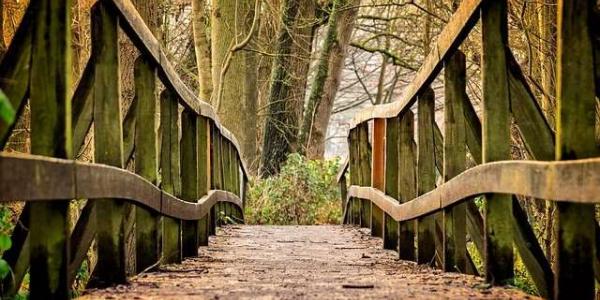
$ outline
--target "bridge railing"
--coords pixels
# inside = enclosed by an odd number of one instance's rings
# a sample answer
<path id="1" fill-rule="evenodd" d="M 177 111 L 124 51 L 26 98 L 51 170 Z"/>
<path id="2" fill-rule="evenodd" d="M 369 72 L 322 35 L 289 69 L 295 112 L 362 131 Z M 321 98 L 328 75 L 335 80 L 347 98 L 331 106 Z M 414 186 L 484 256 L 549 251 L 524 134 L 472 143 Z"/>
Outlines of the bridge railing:
<path id="1" fill-rule="evenodd" d="M 92 7 L 92 54 L 74 92 L 70 94 L 70 46 L 71 8 L 69 0 L 32 0 L 0 67 L 0 87 L 20 113 L 29 101 L 31 113 L 31 154 L 0 153 L 0 202 L 24 201 L 25 205 L 12 235 L 13 246 L 2 255 L 13 271 L 2 283 L 3 297 L 10 297 L 18 291 L 26 273 L 30 272 L 30 292 L 32 298 L 67 298 L 78 271 L 95 241 L 97 263 L 91 275 L 90 286 L 104 286 L 125 283 L 128 276 L 155 268 L 164 263 L 179 263 L 183 258 L 197 255 L 199 246 L 208 244 L 208 236 L 215 233 L 215 228 L 228 218 L 243 221 L 244 196 L 248 173 L 237 140 L 220 122 L 213 109 L 190 91 L 175 72 L 159 43 L 129 0 L 100 0 Z M 135 62 L 135 97 L 124 118 L 121 117 L 121 104 L 119 46 L 119 29 L 123 30 L 141 54 Z M 84 163 L 73 159 L 81 150 L 93 127 L 94 163 Z M 73 199 L 87 200 L 75 224 L 70 226 L 69 207 Z M 0 150 L 4 148 L 15 124 L 0 121 Z M 135 231 L 135 254 L 126 252 L 126 240 Z M 158 79 L 165 87 L 158 98 Z M 127 270 L 133 265 L 136 271 Z"/>
<path id="2" fill-rule="evenodd" d="M 344 209 L 344 222 L 370 228 L 373 235 L 383 238 L 385 248 L 398 250 L 400 258 L 426 264 L 433 262 L 446 271 L 479 274 L 466 247 L 469 237 L 483 260 L 487 282 L 498 284 L 508 283 L 514 276 L 513 261 L 515 248 L 540 294 L 548 298 L 594 298 L 594 276 L 599 279 L 600 270 L 593 268 L 600 264 L 596 247 L 600 230 L 594 216 L 594 204 L 600 203 L 600 156 L 595 135 L 597 97 L 600 98 L 600 56 L 592 53 L 600 53 L 600 32 L 598 8 L 589 1 L 559 1 L 558 98 L 556 133 L 549 125 L 508 45 L 507 28 L 507 1 L 463 0 L 453 16 L 439 36 L 437 42 L 399 101 L 362 110 L 353 119 L 348 137 L 349 157 L 338 175 Z M 539 244 L 526 214 L 515 195 L 557 201 L 557 234 L 555 271 Z M 480 20 L 482 35 L 482 68 L 483 81 L 482 124 L 466 92 L 466 57 L 458 48 Z M 444 135 L 435 120 L 434 93 L 429 86 L 444 69 Z M 530 157 L 537 161 L 511 161 L 511 120 L 516 125 Z M 475 203 L 474 198 L 484 198 L 483 214 Z M 466 171 L 468 159 L 480 165 Z M 563 162 L 547 162 L 553 160 L 567 160 Z M 415 142 L 415 124 L 418 132 Z M 346 182 L 349 173 L 349 188 Z"/>

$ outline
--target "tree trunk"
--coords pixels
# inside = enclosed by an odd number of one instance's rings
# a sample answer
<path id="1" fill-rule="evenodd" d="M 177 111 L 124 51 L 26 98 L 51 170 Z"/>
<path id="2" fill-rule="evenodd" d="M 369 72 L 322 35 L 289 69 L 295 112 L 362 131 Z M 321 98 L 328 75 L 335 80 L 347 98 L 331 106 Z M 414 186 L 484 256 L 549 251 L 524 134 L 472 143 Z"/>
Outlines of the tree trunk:
<path id="1" fill-rule="evenodd" d="M 273 63 L 272 77 L 269 95 L 269 107 L 266 122 L 263 141 L 263 151 L 261 161 L 260 176 L 267 177 L 277 174 L 291 150 L 291 145 L 295 139 L 296 133 L 296 125 L 294 122 L 294 110 L 295 104 L 291 98 L 292 86 L 292 76 L 291 72 L 292 58 L 292 50 L 294 41 L 289 29 L 294 23 L 300 4 L 298 0 L 284 0 L 283 4 L 282 23 L 279 34 L 276 57 Z"/>
<path id="2" fill-rule="evenodd" d="M 358 0 L 335 0 L 332 14 L 330 18 L 328 31 L 317 67 L 317 73 L 314 78 L 311 87 L 311 91 L 306 110 L 303 118 L 300 135 L 300 142 L 307 154 L 311 158 L 321 158 L 324 154 L 324 144 L 326 132 L 329 122 L 334 101 L 340 82 L 341 73 L 343 69 L 347 47 L 350 41 L 358 9 L 349 7 L 355 7 L 361 2 Z"/>
<path id="3" fill-rule="evenodd" d="M 211 56 L 210 45 L 208 40 L 209 20 L 206 11 L 206 0 L 192 0 L 193 20 L 193 29 L 194 45 L 198 72 L 199 94 L 200 100 L 209 101 L 213 91 L 213 86 L 211 68 Z"/>
<path id="4" fill-rule="evenodd" d="M 253 161 L 256 145 L 256 98 L 247 93 L 246 86 L 256 86 L 255 78 L 246 78 L 246 56 L 239 53 L 233 55 L 222 83 L 222 95 L 218 96 L 221 75 L 226 59 L 232 47 L 245 39 L 250 32 L 249 23 L 246 18 L 253 18 L 254 1 L 246 0 L 233 1 L 229 0 L 216 0 L 212 2 L 211 23 L 212 66 L 213 100 L 219 98 L 219 104 L 215 103 L 217 112 L 223 125 L 235 135 L 240 143 L 244 158 L 248 161 Z"/>

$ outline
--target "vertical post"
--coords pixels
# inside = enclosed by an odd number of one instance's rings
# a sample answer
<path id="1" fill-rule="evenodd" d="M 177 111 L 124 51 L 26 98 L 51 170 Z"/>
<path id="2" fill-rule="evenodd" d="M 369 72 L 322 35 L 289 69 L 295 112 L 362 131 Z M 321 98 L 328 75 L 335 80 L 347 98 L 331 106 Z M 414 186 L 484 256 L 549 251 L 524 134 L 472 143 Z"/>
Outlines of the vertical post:
<path id="1" fill-rule="evenodd" d="M 414 145 L 414 114 L 410 109 L 400 114 L 399 135 L 399 187 L 400 203 L 405 203 L 416 198 L 416 157 Z M 415 261 L 415 221 L 409 221 L 407 222 L 401 222 L 399 228 L 399 255 L 400 259 Z"/>
<path id="2" fill-rule="evenodd" d="M 391 118 L 385 119 L 386 123 L 385 136 L 385 167 L 385 193 L 395 199 L 399 201 L 400 197 L 399 190 L 399 181 L 398 177 L 399 167 L 399 126 L 400 118 Z M 383 229 L 384 233 L 384 249 L 398 250 L 398 230 L 399 224 L 390 216 L 386 213 L 384 213 L 384 225 Z M 376 161 L 374 159 L 374 166 Z"/>
<path id="3" fill-rule="evenodd" d="M 418 95 L 418 151 L 417 192 L 418 196 L 428 193 L 435 188 L 436 179 L 434 126 L 435 118 L 435 100 L 434 91 L 429 87 Z M 429 264 L 434 261 L 436 249 L 435 240 L 435 215 L 429 215 L 417 220 L 417 262 L 420 264 Z"/>
<path id="4" fill-rule="evenodd" d="M 466 169 L 466 153 L 465 120 L 463 106 L 466 95 L 466 61 L 463 52 L 458 51 L 445 62 L 445 120 L 444 159 L 444 183 L 458 175 Z M 443 261 L 444 271 L 466 272 L 467 264 L 466 241 L 466 203 L 462 203 L 443 210 L 443 222 L 444 234 L 443 244 L 444 248 Z"/>
<path id="5" fill-rule="evenodd" d="M 556 160 L 581 159 L 595 157 L 599 154 L 595 138 L 596 110 L 594 68 L 594 60 L 590 29 L 592 6 L 595 1 L 583 0 L 566 1 L 560 0 L 558 6 L 558 68 L 557 101 L 558 105 L 556 143 Z M 555 283 L 556 299 L 594 299 L 594 273 L 593 264 L 595 252 L 595 232 L 594 205 L 576 204 L 562 202 L 557 204 L 558 211 L 557 218 L 558 230 L 556 248 L 557 261 Z"/>
<path id="6" fill-rule="evenodd" d="M 120 99 L 121 95 L 120 88 L 119 54 L 118 39 L 118 17 L 111 7 L 102 2 L 98 2 L 92 9 L 92 55 L 96 63 L 94 81 L 94 128 L 95 162 L 123 168 L 123 148 Z M 124 215 L 125 201 L 116 199 L 109 199 L 105 200 L 96 200 L 97 211 L 96 216 L 98 259 L 92 280 L 94 286 L 104 286 L 122 283 L 126 283 L 126 267 Z"/>
<path id="7" fill-rule="evenodd" d="M 160 99 L 160 107 L 161 111 L 160 115 L 161 137 L 161 166 L 162 190 L 177 197 L 181 196 L 180 154 L 179 129 L 178 131 L 179 114 L 177 97 L 169 89 L 165 89 L 161 94 Z M 162 258 L 165 263 L 181 263 L 182 259 L 181 238 L 181 220 L 169 217 L 163 217 L 162 244 Z"/>
<path id="8" fill-rule="evenodd" d="M 359 186 L 361 185 L 361 178 L 359 148 L 359 141 L 358 128 L 355 128 L 350 131 L 348 142 L 350 151 L 349 156 L 350 181 L 350 185 Z M 354 203 L 361 200 L 354 198 L 347 200 L 351 203 L 347 203 L 346 208 L 348 210 L 346 213 L 347 222 L 350 224 L 361 224 L 357 220 L 359 217 L 358 212 L 355 211 L 354 207 L 355 207 Z M 344 202 L 346 199 L 344 197 Z"/>
<path id="9" fill-rule="evenodd" d="M 157 184 L 158 173 L 157 160 L 157 132 L 155 127 L 156 121 L 156 79 L 155 70 L 151 63 L 141 55 L 136 61 L 134 70 L 135 84 L 135 95 L 137 99 L 135 141 L 135 172 L 152 183 Z M 136 272 L 140 273 L 159 261 L 159 215 L 155 212 L 141 206 L 135 206 L 136 238 Z"/>
<path id="10" fill-rule="evenodd" d="M 486 1 L 481 8 L 482 14 L 483 60 L 482 64 L 483 82 L 483 163 L 510 159 L 510 129 L 509 92 L 506 48 L 508 44 L 507 25 L 507 0 L 499 1 Z M 512 279 L 514 274 L 513 267 L 513 251 L 511 221 L 512 215 L 512 203 L 510 195 L 496 194 L 485 195 L 486 200 L 485 209 L 485 242 L 486 254 L 485 258 L 486 272 L 486 280 L 494 284 L 503 284 Z"/>
<path id="11" fill-rule="evenodd" d="M 31 150 L 33 154 L 64 158 L 72 158 L 71 125 L 71 107 L 68 94 L 70 87 L 70 0 L 37 0 L 31 2 L 35 12 L 32 49 L 30 92 L 31 114 Z M 30 232 L 31 298 L 68 298 L 69 292 L 67 267 L 69 262 L 69 201 L 59 201 L 57 202 L 36 202 L 31 204 Z"/>
<path id="12" fill-rule="evenodd" d="M 368 127 L 367 121 L 359 125 L 360 147 L 362 179 L 362 186 L 371 186 L 384 192 L 385 188 L 385 119 L 374 119 L 373 123 L 372 144 L 373 147 L 372 152 L 369 144 Z M 371 232 L 372 236 L 383 237 L 384 212 L 369 200 L 363 198 L 363 210 L 370 207 L 370 219 L 367 217 L 370 221 Z"/>
<path id="13" fill-rule="evenodd" d="M 358 151 L 360 167 L 359 166 L 360 174 L 360 186 L 367 186 L 371 185 L 371 148 L 369 144 L 369 126 L 367 122 L 362 124 L 358 125 Z M 362 227 L 369 228 L 371 225 L 371 201 L 366 199 L 355 199 L 353 211 L 360 216 L 356 221 Z"/>
<path id="14" fill-rule="evenodd" d="M 211 177 L 212 189 L 219 190 L 223 188 L 222 184 L 221 151 L 221 141 L 219 129 L 217 127 L 214 123 L 212 127 L 211 144 Z M 216 203 L 212 208 L 213 222 L 214 227 L 220 225 L 220 204 Z"/>
<path id="15" fill-rule="evenodd" d="M 199 116 L 197 121 L 198 161 L 199 168 L 198 177 L 198 188 L 199 198 L 206 195 L 210 188 L 211 182 L 210 171 L 211 167 L 210 156 L 210 126 L 209 119 L 204 117 Z M 210 214 L 208 214 L 198 221 L 198 246 L 208 246 L 209 224 Z"/>
<path id="16" fill-rule="evenodd" d="M 181 171 L 182 193 L 182 199 L 188 202 L 196 202 L 199 197 L 198 188 L 199 184 L 198 171 L 198 165 L 197 118 L 194 112 L 186 108 L 182 114 L 182 118 L 181 158 Z M 183 258 L 197 256 L 198 249 L 197 248 L 197 221 L 182 220 L 182 254 Z"/>

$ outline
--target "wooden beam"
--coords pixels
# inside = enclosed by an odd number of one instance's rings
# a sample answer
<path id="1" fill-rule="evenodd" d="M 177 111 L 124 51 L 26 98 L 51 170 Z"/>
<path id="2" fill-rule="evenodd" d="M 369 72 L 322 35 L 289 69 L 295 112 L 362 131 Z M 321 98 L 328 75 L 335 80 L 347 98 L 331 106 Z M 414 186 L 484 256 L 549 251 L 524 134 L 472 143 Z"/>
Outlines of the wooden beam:
<path id="1" fill-rule="evenodd" d="M 158 164 L 156 119 L 157 114 L 156 109 L 157 104 L 156 93 L 156 78 L 155 69 L 150 61 L 141 56 L 136 60 L 134 69 L 135 87 L 135 96 L 137 103 L 135 127 L 135 172 L 153 184 L 158 185 Z M 151 266 L 156 266 L 160 259 L 159 254 L 159 215 L 153 211 L 143 207 L 135 206 L 136 272 L 141 273 Z"/>
<path id="2" fill-rule="evenodd" d="M 385 140 L 385 119 L 375 119 L 373 124 L 372 141 L 372 150 L 369 141 L 369 136 L 368 131 L 369 127 L 369 123 L 364 123 L 359 126 L 360 154 L 360 159 L 362 178 L 361 182 L 363 186 L 371 186 L 383 191 L 385 187 Z M 362 199 L 361 217 L 361 221 L 367 224 L 360 223 L 364 227 L 370 225 L 372 236 L 383 237 L 383 231 L 384 213 L 381 208 L 373 204 L 367 199 Z"/>
<path id="3" fill-rule="evenodd" d="M 92 9 L 92 54 L 97 64 L 94 77 L 94 125 L 95 161 L 120 168 L 124 167 L 123 160 L 122 124 L 117 120 L 121 120 L 119 66 L 118 33 L 119 23 L 114 11 L 103 2 L 99 2 Z M 91 286 L 101 287 L 126 282 L 126 262 L 124 232 L 124 201 L 115 199 L 104 201 L 100 201 L 96 204 L 97 212 L 96 226 L 97 230 L 98 262 L 91 280 Z"/>
<path id="4" fill-rule="evenodd" d="M 350 185 L 362 185 L 360 171 L 359 144 L 358 129 L 352 129 L 349 134 L 348 140 L 349 150 L 349 157 L 350 179 Z M 350 210 L 347 215 L 349 216 L 346 220 L 348 224 L 360 224 L 360 222 L 357 223 L 356 220 L 359 219 L 358 212 L 355 212 L 354 207 L 355 207 L 354 202 L 361 201 L 353 198 L 348 200 L 351 204 L 347 206 Z"/>
<path id="5" fill-rule="evenodd" d="M 420 196 L 429 192 L 435 189 L 436 181 L 436 155 L 435 150 L 436 142 L 434 137 L 435 117 L 435 97 L 433 89 L 430 88 L 425 90 L 419 95 L 418 102 L 418 146 L 417 195 Z M 436 251 L 435 238 L 436 231 L 435 224 L 435 215 L 430 215 L 417 220 L 417 263 L 422 264 L 428 264 L 433 263 Z"/>
<path id="6" fill-rule="evenodd" d="M 211 166 L 210 157 L 210 129 L 211 127 L 208 118 L 202 117 L 198 117 L 197 125 L 198 158 L 198 192 L 200 196 L 206 195 L 210 189 L 211 183 L 210 170 Z M 208 215 L 198 222 L 198 246 L 208 246 L 209 238 L 209 217 Z"/>
<path id="7" fill-rule="evenodd" d="M 160 153 L 161 187 L 163 191 L 177 197 L 181 196 L 180 153 L 179 130 L 178 131 L 179 115 L 178 105 L 176 96 L 170 90 L 166 89 L 160 94 L 160 110 L 161 142 Z M 182 259 L 181 240 L 181 220 L 174 218 L 165 217 L 163 220 L 162 245 L 162 260 L 166 263 L 181 263 Z"/>
<path id="8" fill-rule="evenodd" d="M 399 186 L 399 168 L 400 170 L 399 160 L 400 132 L 399 134 L 400 118 L 391 118 L 389 119 L 384 119 L 385 123 L 385 138 L 383 142 L 385 147 L 384 162 L 384 170 L 385 174 L 384 183 L 384 190 L 386 194 L 396 199 L 400 199 Z M 384 249 L 398 250 L 398 233 L 399 223 L 394 220 L 388 214 L 384 213 L 383 240 L 384 238 Z M 376 163 L 381 163 L 374 160 L 374 167 Z"/>
<path id="9" fill-rule="evenodd" d="M 466 170 L 466 152 L 465 121 L 463 108 L 464 96 L 466 96 L 466 58 L 462 52 L 458 51 L 447 60 L 444 73 L 445 91 L 445 109 L 444 172 L 443 177 L 446 182 Z M 466 240 L 466 208 L 463 203 L 443 211 L 444 238 L 443 242 L 444 248 L 443 258 L 445 271 L 452 271 L 465 272 L 467 267 Z"/>
<path id="10" fill-rule="evenodd" d="M 590 24 L 591 19 L 592 1 L 581 0 L 577 1 L 558 0 L 558 36 L 557 87 L 557 117 L 556 160 L 565 160 L 597 157 L 599 153 L 595 138 L 596 114 L 594 58 Z M 556 248 L 557 262 L 555 291 L 557 299 L 592 299 L 595 293 L 593 264 L 595 249 L 594 216 L 595 206 L 564 203 L 558 203 L 557 223 L 558 229 Z"/>
<path id="11" fill-rule="evenodd" d="M 414 114 L 409 110 L 400 114 L 399 135 L 399 150 L 398 154 L 399 158 L 399 203 L 407 203 L 417 197 L 416 168 L 416 155 L 414 147 Z M 416 257 L 415 248 L 415 221 L 409 221 L 407 222 L 400 222 L 399 231 L 399 253 L 400 259 L 415 261 Z"/>
<path id="12" fill-rule="evenodd" d="M 506 54 L 508 44 L 507 21 L 507 1 L 487 1 L 482 7 L 483 60 L 482 64 L 483 82 L 483 106 L 484 114 L 482 130 L 483 134 L 483 159 L 484 163 L 510 159 L 510 108 L 509 87 Z M 512 230 L 510 220 L 512 209 L 512 202 L 509 195 L 496 195 L 486 195 L 485 215 L 486 271 L 486 280 L 493 284 L 505 284 L 514 277 L 513 260 Z"/>
<path id="13" fill-rule="evenodd" d="M 198 135 L 197 130 L 197 118 L 194 113 L 188 109 L 184 109 L 182 115 L 181 130 L 182 134 L 181 141 L 181 171 L 182 193 L 182 199 L 191 202 L 195 202 L 199 197 L 198 186 L 199 188 L 198 157 L 198 146 L 197 139 Z M 197 230 L 197 222 L 182 221 L 182 252 L 183 258 L 197 256 L 198 251 L 197 246 L 197 239 L 198 235 Z"/>

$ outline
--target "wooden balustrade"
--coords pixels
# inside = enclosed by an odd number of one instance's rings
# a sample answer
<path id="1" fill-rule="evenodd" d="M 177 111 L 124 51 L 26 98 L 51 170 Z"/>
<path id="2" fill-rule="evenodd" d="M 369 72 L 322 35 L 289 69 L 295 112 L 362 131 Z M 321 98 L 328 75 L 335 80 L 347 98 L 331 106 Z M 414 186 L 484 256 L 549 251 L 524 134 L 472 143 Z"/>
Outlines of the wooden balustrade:
<path id="1" fill-rule="evenodd" d="M 26 203 L 12 236 L 13 247 L 2 255 L 14 272 L 2 284 L 2 298 L 15 296 L 28 269 L 31 274 L 30 292 L 32 298 L 68 298 L 76 275 L 94 240 L 97 245 L 97 262 L 90 281 L 90 286 L 105 286 L 123 283 L 128 279 L 128 266 L 135 265 L 135 272 L 140 273 L 166 263 L 180 263 L 183 257 L 196 256 L 198 247 L 208 245 L 208 236 L 215 233 L 216 220 L 222 216 L 243 222 L 243 202 L 248 173 L 237 140 L 221 123 L 211 107 L 196 97 L 182 82 L 167 59 L 161 47 L 129 0 L 101 0 L 92 7 L 92 55 L 72 95 L 67 94 L 71 87 L 69 57 L 70 0 L 32 0 L 3 61 L 0 65 L 0 88 L 6 93 L 14 107 L 21 111 L 28 99 L 31 107 L 32 153 L 44 156 L 0 153 L 0 202 L 22 201 Z M 120 68 L 118 34 L 119 29 L 123 30 L 141 53 L 134 64 L 135 98 L 123 119 L 121 113 Z M 125 250 L 125 238 L 133 229 L 133 223 L 126 223 L 126 210 L 129 205 L 135 205 L 135 257 L 128 257 Z M 94 164 L 73 160 L 81 150 L 92 125 L 94 130 Z M 72 230 L 69 230 L 69 202 L 75 199 L 87 199 L 86 203 Z M 4 148 L 14 125 L 0 122 L 0 149 Z M 135 172 L 123 169 L 132 159 Z M 158 79 L 165 87 L 158 98 Z"/>
<path id="2" fill-rule="evenodd" d="M 362 215 L 366 206 L 371 210 L 371 230 L 378 235 L 383 221 L 384 248 L 397 250 L 401 258 L 412 260 L 415 253 L 417 263 L 431 263 L 448 271 L 478 274 L 465 243 L 472 241 L 483 260 L 487 282 L 495 284 L 510 283 L 513 278 L 513 248 L 517 251 L 539 292 L 543 297 L 561 299 L 572 298 L 591 299 L 594 295 L 594 279 L 600 271 L 594 269 L 600 262 L 596 249 L 600 228 L 594 220 L 594 204 L 600 204 L 600 160 L 594 136 L 599 79 L 599 43 L 598 24 L 600 18 L 588 1 L 559 1 L 559 71 L 556 133 L 551 129 L 508 45 L 507 34 L 507 1 L 464 0 L 439 36 L 430 53 L 399 101 L 362 110 L 352 119 L 349 135 L 349 157 L 338 175 L 344 198 L 344 222 L 357 224 L 354 215 Z M 558 202 L 558 261 L 554 271 L 539 244 L 525 212 L 517 200 L 517 195 Z M 465 57 L 458 49 L 479 19 L 482 25 L 483 122 L 480 121 L 466 92 Z M 443 136 L 435 121 L 433 91 L 428 87 L 444 68 L 445 95 Z M 530 157 L 541 161 L 510 161 L 510 133 L 511 117 L 516 125 Z M 372 140 L 365 144 L 358 133 L 374 121 Z M 414 149 L 411 115 L 416 102 L 418 140 Z M 371 169 L 373 182 L 363 182 L 358 174 Z M 373 146 L 373 158 L 360 155 L 360 149 Z M 485 204 L 481 211 L 472 200 L 483 195 Z M 468 157 L 481 165 L 465 170 Z M 348 187 L 344 180 L 344 172 L 352 174 Z M 413 172 L 415 155 L 417 160 L 416 181 Z M 362 199 L 360 208 L 353 205 L 355 199 Z M 417 249 L 404 248 L 406 244 L 417 245 Z M 408 228 L 416 223 L 414 232 Z M 379 220 L 379 214 L 384 215 L 384 221 Z"/>

